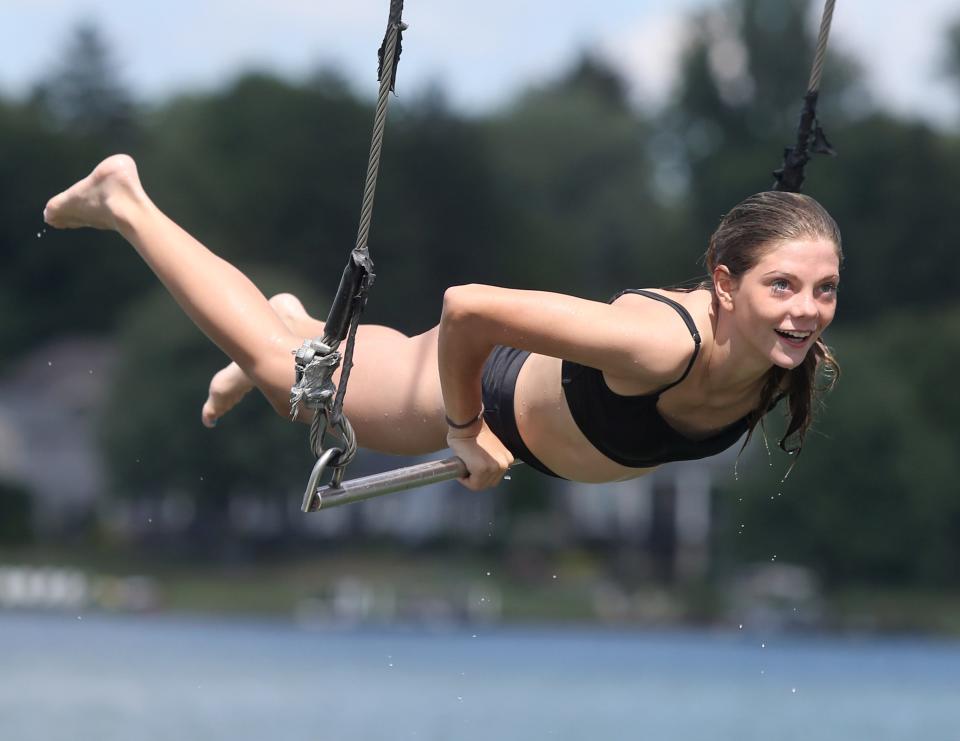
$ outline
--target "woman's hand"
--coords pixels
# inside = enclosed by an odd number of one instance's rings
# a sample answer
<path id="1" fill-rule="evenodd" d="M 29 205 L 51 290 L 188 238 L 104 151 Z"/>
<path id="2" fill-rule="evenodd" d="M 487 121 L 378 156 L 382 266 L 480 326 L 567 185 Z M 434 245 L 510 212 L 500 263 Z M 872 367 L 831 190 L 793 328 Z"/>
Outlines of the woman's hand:
<path id="1" fill-rule="evenodd" d="M 480 430 L 472 429 L 460 430 L 450 429 L 447 438 L 447 443 L 452 450 L 464 463 L 469 473 L 467 477 L 459 480 L 467 488 L 476 491 L 492 487 L 499 483 L 514 460 L 513 456 L 482 419 L 476 423 Z"/>

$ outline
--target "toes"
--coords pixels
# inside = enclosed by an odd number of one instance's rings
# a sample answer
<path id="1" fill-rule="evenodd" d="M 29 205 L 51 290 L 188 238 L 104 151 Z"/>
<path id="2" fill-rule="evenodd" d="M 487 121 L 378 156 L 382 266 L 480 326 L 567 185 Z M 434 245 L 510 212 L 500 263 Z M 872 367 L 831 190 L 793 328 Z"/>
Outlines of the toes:
<path id="1" fill-rule="evenodd" d="M 283 317 L 290 319 L 301 318 L 307 316 L 307 312 L 301 301 L 295 295 L 288 293 L 281 293 L 270 297 L 269 302 L 276 312 Z"/>
<path id="2" fill-rule="evenodd" d="M 208 428 L 213 428 L 217 425 L 218 416 L 216 412 L 215 406 L 212 400 L 208 398 L 208 400 L 204 403 L 201 414 L 201 419 L 204 426 Z"/>
<path id="3" fill-rule="evenodd" d="M 45 223 L 52 227 L 57 228 L 59 227 L 59 222 L 57 219 L 57 205 L 60 200 L 62 200 L 60 196 L 55 196 L 48 201 L 43 212 L 43 219 Z"/>

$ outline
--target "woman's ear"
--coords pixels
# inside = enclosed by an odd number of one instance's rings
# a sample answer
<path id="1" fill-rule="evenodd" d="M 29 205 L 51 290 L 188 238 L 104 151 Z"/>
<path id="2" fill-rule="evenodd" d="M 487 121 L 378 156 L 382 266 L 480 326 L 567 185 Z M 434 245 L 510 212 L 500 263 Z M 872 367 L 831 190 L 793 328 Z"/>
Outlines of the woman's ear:
<path id="1" fill-rule="evenodd" d="M 736 293 L 738 285 L 738 281 L 733 277 L 728 268 L 724 265 L 718 265 L 713 272 L 713 282 L 716 296 L 721 307 L 732 312 L 734 305 L 734 297 Z"/>

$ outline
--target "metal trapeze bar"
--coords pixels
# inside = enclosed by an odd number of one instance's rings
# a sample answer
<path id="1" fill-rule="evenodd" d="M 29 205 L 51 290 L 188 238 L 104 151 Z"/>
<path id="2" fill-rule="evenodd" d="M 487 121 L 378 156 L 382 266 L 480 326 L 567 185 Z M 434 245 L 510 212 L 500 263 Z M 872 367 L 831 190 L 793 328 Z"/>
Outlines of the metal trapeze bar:
<path id="1" fill-rule="evenodd" d="M 337 486 L 330 485 L 308 489 L 305 494 L 302 511 L 306 513 L 372 498 L 379 496 L 463 477 L 467 475 L 467 470 L 462 460 L 457 457 L 451 457 L 446 459 L 429 462 L 346 481 Z"/>
<path id="2" fill-rule="evenodd" d="M 308 513 L 397 492 L 464 477 L 468 473 L 461 458 L 453 457 L 419 464 L 342 482 L 339 486 L 329 485 L 318 487 L 315 482 L 319 480 L 327 463 L 334 459 L 339 450 L 332 449 L 329 456 L 325 455 L 318 462 L 303 500 L 302 511 Z M 520 461 L 515 461 L 510 468 L 520 465 Z"/>

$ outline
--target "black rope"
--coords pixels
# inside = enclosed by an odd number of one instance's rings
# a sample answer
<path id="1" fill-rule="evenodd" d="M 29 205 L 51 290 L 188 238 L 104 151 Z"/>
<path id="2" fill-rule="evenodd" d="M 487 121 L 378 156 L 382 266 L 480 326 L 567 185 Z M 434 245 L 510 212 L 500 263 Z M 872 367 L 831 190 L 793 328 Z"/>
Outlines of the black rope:
<path id="1" fill-rule="evenodd" d="M 783 165 L 773 173 L 775 178 L 774 191 L 800 192 L 805 180 L 805 166 L 810 160 L 810 152 L 834 156 L 836 155 L 816 117 L 816 106 L 819 93 L 813 90 L 805 95 L 795 146 L 785 148 Z"/>
<path id="2" fill-rule="evenodd" d="M 826 0 L 819 33 L 815 56 L 807 91 L 801 113 L 795 146 L 785 148 L 782 166 L 773 173 L 775 180 L 773 190 L 792 192 L 799 192 L 802 188 L 805 178 L 805 167 L 810 159 L 810 152 L 835 156 L 835 153 L 816 117 L 816 107 L 819 95 L 819 89 L 832 19 L 836 0 Z"/>

